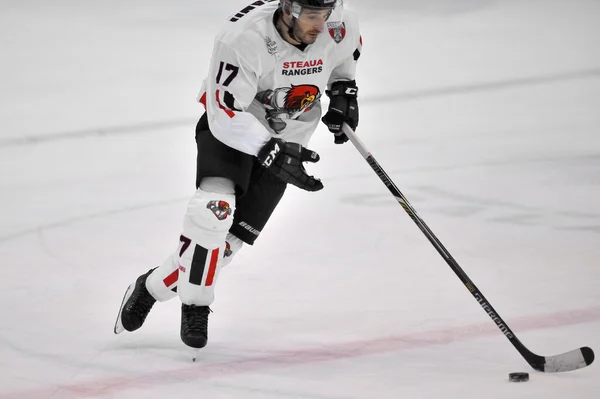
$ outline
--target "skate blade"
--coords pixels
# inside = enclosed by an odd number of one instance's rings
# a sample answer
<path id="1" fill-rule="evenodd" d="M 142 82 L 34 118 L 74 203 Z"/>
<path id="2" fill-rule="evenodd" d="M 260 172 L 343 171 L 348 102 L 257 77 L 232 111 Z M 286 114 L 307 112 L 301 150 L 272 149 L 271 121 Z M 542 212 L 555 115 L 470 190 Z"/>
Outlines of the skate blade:
<path id="1" fill-rule="evenodd" d="M 192 362 L 196 362 L 196 361 L 199 357 L 200 349 L 198 348 L 194 348 L 188 347 L 187 349 L 192 360 Z"/>
<path id="2" fill-rule="evenodd" d="M 132 283 L 127 289 L 125 293 L 120 307 L 114 327 L 114 332 L 115 334 L 119 334 L 125 331 L 125 329 L 122 324 L 121 319 L 122 310 L 123 310 L 125 304 L 133 292 L 135 287 L 135 283 Z"/>

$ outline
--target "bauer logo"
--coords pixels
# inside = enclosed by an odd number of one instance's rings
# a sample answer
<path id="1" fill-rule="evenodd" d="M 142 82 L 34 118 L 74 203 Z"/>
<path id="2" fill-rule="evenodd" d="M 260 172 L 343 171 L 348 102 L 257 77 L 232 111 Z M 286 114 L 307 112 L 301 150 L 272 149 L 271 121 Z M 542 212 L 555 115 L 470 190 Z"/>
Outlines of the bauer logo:
<path id="1" fill-rule="evenodd" d="M 256 229 L 245 222 L 243 222 L 243 221 L 239 223 L 239 226 L 243 228 L 252 234 L 256 236 L 258 236 L 260 233 L 261 232 L 257 229 Z"/>
<path id="2" fill-rule="evenodd" d="M 230 206 L 226 201 L 218 200 L 214 200 L 209 202 L 208 201 L 206 208 L 211 210 L 216 217 L 220 220 L 225 220 L 233 212 Z"/>

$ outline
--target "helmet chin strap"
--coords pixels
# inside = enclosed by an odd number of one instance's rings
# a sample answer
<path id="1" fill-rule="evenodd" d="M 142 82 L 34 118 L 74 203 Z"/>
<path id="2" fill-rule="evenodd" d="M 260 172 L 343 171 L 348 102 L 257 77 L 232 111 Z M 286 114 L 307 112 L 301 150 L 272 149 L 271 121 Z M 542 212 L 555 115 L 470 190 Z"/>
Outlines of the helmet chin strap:
<path id="1" fill-rule="evenodd" d="M 289 37 L 298 42 L 303 44 L 303 43 L 300 39 L 296 37 L 293 31 L 294 31 L 294 25 L 288 25 L 288 24 L 285 20 L 283 14 L 281 16 L 282 21 L 287 28 L 288 28 L 288 32 L 287 32 Z M 296 19 L 293 15 L 292 18 L 293 23 L 295 23 Z"/>

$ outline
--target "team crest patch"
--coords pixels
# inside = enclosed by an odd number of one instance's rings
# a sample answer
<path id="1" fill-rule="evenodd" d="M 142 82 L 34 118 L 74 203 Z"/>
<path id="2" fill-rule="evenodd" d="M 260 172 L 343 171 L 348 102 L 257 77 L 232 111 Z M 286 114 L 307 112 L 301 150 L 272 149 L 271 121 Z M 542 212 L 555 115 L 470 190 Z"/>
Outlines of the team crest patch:
<path id="1" fill-rule="evenodd" d="M 218 200 L 214 200 L 209 202 L 208 201 L 206 208 L 211 210 L 216 217 L 220 220 L 225 220 L 228 216 L 232 214 L 232 210 L 230 206 L 226 201 Z"/>
<path id="2" fill-rule="evenodd" d="M 343 22 L 340 23 L 338 22 L 334 23 L 327 23 L 328 30 L 330 34 L 331 38 L 332 37 L 336 43 L 340 43 L 345 37 L 346 33 L 345 23 Z"/>
<path id="3" fill-rule="evenodd" d="M 300 117 L 304 113 L 310 111 L 313 107 L 319 103 L 321 94 L 318 86 L 310 85 L 291 85 L 291 87 L 284 87 L 273 90 L 269 89 L 258 93 L 254 98 L 266 108 L 266 118 L 271 128 L 278 134 L 287 127 L 287 120 L 294 120 Z M 298 69 L 305 71 L 313 69 L 322 70 L 322 66 L 316 67 L 317 66 L 306 69 Z M 314 61 L 314 65 L 323 65 L 320 59 L 319 62 Z M 291 64 L 302 64 L 295 62 Z"/>

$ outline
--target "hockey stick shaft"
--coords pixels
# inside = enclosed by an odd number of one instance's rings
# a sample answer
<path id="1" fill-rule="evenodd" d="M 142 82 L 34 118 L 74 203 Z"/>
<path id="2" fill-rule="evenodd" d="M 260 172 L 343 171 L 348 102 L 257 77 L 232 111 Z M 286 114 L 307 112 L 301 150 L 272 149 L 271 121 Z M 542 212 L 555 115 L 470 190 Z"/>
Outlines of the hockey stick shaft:
<path id="1" fill-rule="evenodd" d="M 531 366 L 538 371 L 566 371 L 587 366 L 593 362 L 594 358 L 593 351 L 589 348 L 584 348 L 564 354 L 547 358 L 534 354 L 524 346 L 511 329 L 485 297 L 419 215 L 406 198 L 376 160 L 353 130 L 345 122 L 341 128 L 359 152 L 386 186 L 390 192 L 443 258 L 488 315 L 504 335 Z"/>

